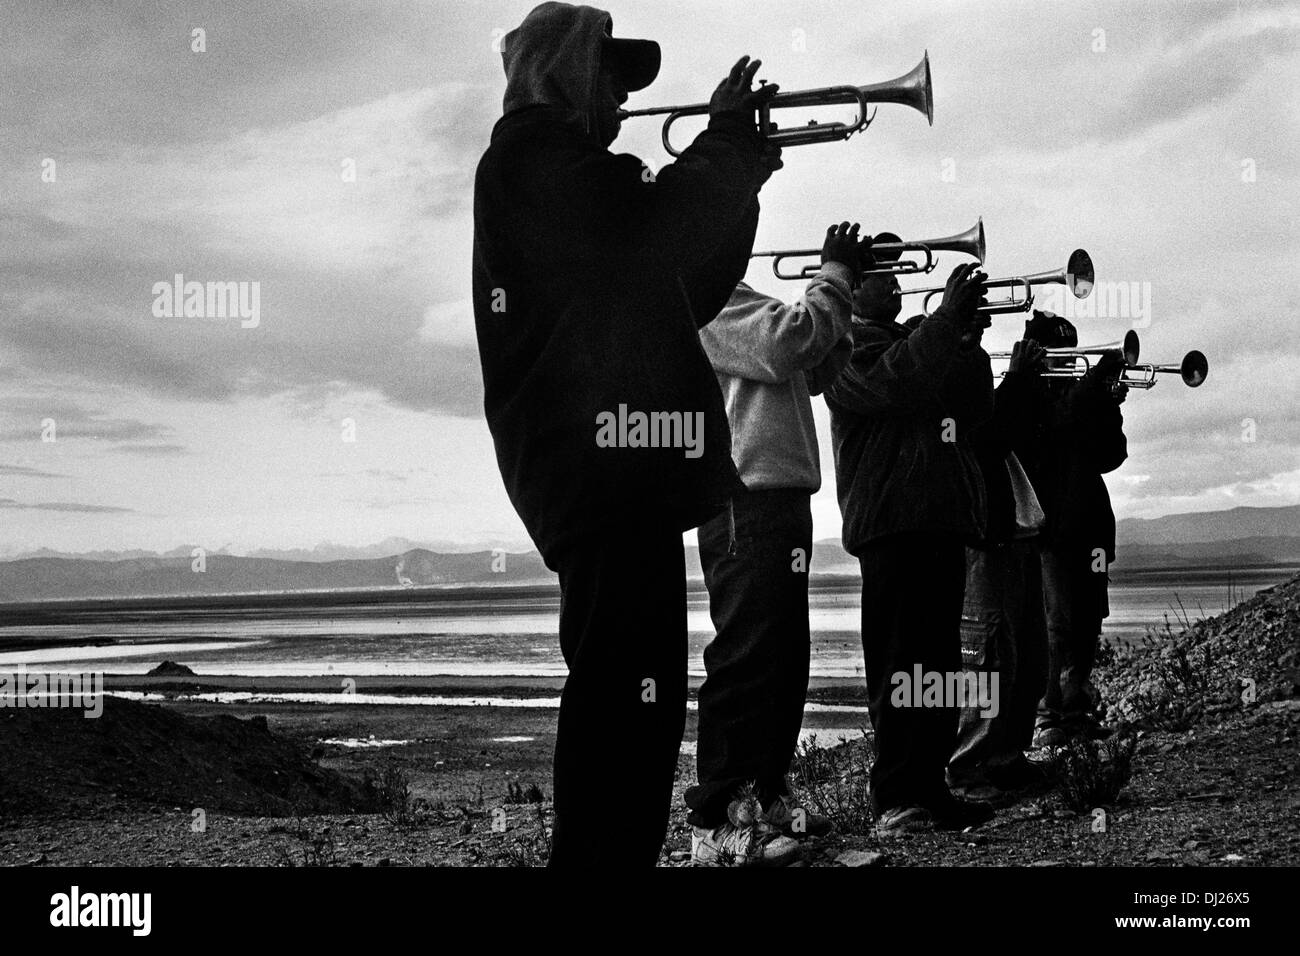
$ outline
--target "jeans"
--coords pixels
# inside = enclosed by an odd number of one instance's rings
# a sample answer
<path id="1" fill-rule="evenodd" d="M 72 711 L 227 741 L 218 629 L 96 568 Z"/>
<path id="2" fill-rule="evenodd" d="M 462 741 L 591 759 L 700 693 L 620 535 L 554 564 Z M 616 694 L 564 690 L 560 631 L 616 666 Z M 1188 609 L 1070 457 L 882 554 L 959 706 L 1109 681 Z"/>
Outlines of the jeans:
<path id="1" fill-rule="evenodd" d="M 685 717 L 687 682 L 687 637 L 684 552 L 681 533 L 669 522 L 628 526 L 613 522 L 609 536 L 589 540 L 558 555 L 555 562 L 561 584 L 560 644 L 569 672 L 561 698 L 554 757 L 554 824 L 550 867 L 655 866 L 666 834 Z"/>
<path id="2" fill-rule="evenodd" d="M 763 806 L 786 791 L 785 778 L 797 745 L 808 683 L 810 648 L 808 605 L 808 572 L 813 544 L 809 491 L 793 490 L 752 490 L 733 499 L 736 551 L 729 555 L 730 517 L 725 513 L 698 529 L 700 552 L 716 635 L 703 652 L 706 678 L 700 689 L 697 761 L 698 785 L 687 790 L 688 823 L 710 829 L 725 823 L 727 805 L 746 784 L 752 783 Z"/>
<path id="3" fill-rule="evenodd" d="M 989 768 L 1014 762 L 1031 746 L 1037 708 L 1047 683 L 1047 641 L 1038 546 L 1033 540 L 1019 540 L 990 550 L 966 549 L 967 577 L 961 628 L 963 663 L 967 671 L 985 674 L 991 691 L 993 674 L 997 674 L 997 691 L 987 709 L 972 701 L 960 711 L 957 747 L 949 763 L 948 776 L 953 785 L 980 785 L 988 782 L 984 775 Z M 982 711 L 996 712 L 983 717 Z"/>
<path id="4" fill-rule="evenodd" d="M 1041 558 L 1042 577 L 1048 636 L 1049 666 L 1046 690 L 1038 706 L 1037 726 L 1041 728 L 1060 728 L 1072 732 L 1082 730 L 1095 719 L 1095 697 L 1090 682 L 1103 620 L 1109 613 L 1107 592 L 1108 576 L 1106 571 L 1093 571 L 1094 557 L 1084 546 L 1044 548 Z"/>
<path id="5" fill-rule="evenodd" d="M 965 576 L 965 548 L 961 538 L 926 534 L 899 534 L 871 542 L 859 556 L 863 583 L 862 636 L 870 715 L 875 734 L 876 759 L 871 774 L 871 801 L 877 813 L 906 805 L 928 805 L 947 796 L 945 769 L 956 745 L 958 714 L 953 707 L 901 707 L 891 703 L 892 675 L 912 675 L 917 664 L 925 672 L 953 673 L 961 669 L 960 623 Z"/>

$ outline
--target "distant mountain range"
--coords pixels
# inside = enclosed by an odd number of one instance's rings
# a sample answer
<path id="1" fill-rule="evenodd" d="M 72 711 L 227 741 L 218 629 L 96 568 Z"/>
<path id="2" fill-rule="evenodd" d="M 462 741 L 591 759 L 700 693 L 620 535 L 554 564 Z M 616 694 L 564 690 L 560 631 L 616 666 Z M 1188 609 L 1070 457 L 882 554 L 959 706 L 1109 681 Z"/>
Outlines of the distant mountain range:
<path id="1" fill-rule="evenodd" d="M 556 580 L 536 552 L 435 550 L 403 538 L 391 538 L 375 545 L 357 548 L 325 544 L 311 550 L 259 551 L 244 555 L 208 551 L 202 572 L 193 569 L 192 547 L 179 547 L 165 554 L 134 551 L 72 555 L 43 551 L 0 562 L 0 603 L 98 597 L 136 597 L 433 586 L 549 583 Z M 1149 568 L 1300 563 L 1300 506 L 1277 508 L 1237 508 L 1227 511 L 1172 515 L 1156 519 L 1126 519 L 1117 523 L 1119 572 Z M 811 572 L 816 576 L 857 573 L 857 561 L 845 552 L 837 538 L 815 542 Z M 687 573 L 692 579 L 702 577 L 697 548 L 687 547 Z"/>
<path id="2" fill-rule="evenodd" d="M 536 552 L 517 554 L 486 552 L 443 554 L 417 548 L 401 554 L 378 558 L 323 561 L 299 561 L 209 553 L 198 571 L 188 551 L 182 556 L 137 557 L 113 561 L 55 557 L 27 558 L 0 563 L 0 603 L 72 598 L 192 595 L 428 586 L 467 584 L 523 584 L 546 580 L 550 575 Z"/>
<path id="3" fill-rule="evenodd" d="M 264 558 L 291 561 L 321 562 L 373 558 L 385 558 L 415 550 L 426 550 L 444 554 L 462 554 L 485 550 L 481 547 L 468 547 L 451 542 L 431 541 L 415 541 L 401 537 L 390 537 L 378 543 L 365 546 L 348 546 L 324 542 L 310 549 L 255 549 L 239 556 L 250 558 Z M 103 561 L 115 561 L 136 558 L 183 557 L 188 558 L 195 546 L 183 545 L 161 553 L 142 550 L 99 551 L 75 553 L 61 552 L 45 548 L 16 553 L 0 559 L 2 561 L 30 558 L 73 558 Z M 208 555 L 233 553 L 229 547 L 207 548 Z"/>
<path id="4" fill-rule="evenodd" d="M 1268 508 L 1238 507 L 1229 510 L 1169 515 L 1153 519 L 1128 518 L 1117 522 L 1118 540 L 1123 544 L 1182 544 L 1260 538 L 1300 537 L 1300 505 Z"/>
<path id="5" fill-rule="evenodd" d="M 1117 569 L 1126 569 L 1159 566 L 1201 566 L 1209 564 L 1259 564 L 1300 562 L 1300 506 L 1263 508 L 1240 507 L 1223 511 L 1171 515 L 1153 519 L 1124 519 L 1117 523 Z"/>

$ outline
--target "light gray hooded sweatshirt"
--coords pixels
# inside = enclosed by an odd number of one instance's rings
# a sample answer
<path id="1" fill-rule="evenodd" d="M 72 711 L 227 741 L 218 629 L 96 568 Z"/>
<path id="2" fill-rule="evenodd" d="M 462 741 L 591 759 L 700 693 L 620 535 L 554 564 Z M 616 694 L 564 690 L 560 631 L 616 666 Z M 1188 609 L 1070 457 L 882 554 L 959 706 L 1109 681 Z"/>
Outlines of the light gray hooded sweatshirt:
<path id="1" fill-rule="evenodd" d="M 810 395 L 818 394 L 835 381 L 852 356 L 852 273 L 848 267 L 831 261 L 810 281 L 801 300 L 792 305 L 763 294 L 740 282 L 722 312 L 700 331 L 701 342 L 719 380 L 732 433 L 732 457 L 748 490 L 801 489 L 814 494 L 821 486 L 820 458 Z"/>

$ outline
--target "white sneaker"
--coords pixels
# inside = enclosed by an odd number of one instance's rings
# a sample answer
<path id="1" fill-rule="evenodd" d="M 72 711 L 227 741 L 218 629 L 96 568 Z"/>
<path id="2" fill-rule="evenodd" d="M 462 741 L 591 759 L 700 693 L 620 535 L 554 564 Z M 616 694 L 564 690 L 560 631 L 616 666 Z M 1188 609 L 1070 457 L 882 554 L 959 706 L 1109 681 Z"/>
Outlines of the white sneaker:
<path id="1" fill-rule="evenodd" d="M 791 864 L 801 857 L 801 848 L 797 841 L 781 834 L 778 830 L 763 822 L 740 826 L 727 822 L 713 829 L 694 827 L 692 839 L 692 862 L 698 865 L 747 866 L 783 866 Z"/>

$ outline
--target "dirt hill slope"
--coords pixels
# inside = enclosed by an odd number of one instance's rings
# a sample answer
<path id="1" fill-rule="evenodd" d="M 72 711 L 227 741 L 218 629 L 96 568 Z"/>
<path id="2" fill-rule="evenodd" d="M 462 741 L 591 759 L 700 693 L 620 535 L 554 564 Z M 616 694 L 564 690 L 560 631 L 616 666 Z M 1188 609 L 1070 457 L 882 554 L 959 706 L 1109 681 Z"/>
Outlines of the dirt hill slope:
<path id="1" fill-rule="evenodd" d="M 264 718 L 239 719 L 231 716 L 191 717 L 157 706 L 105 696 L 102 716 L 87 719 L 79 709 L 9 708 L 0 711 L 0 815 L 68 810 L 116 796 L 119 801 L 273 816 L 294 813 L 349 812 L 366 809 L 371 803 L 363 787 L 354 780 L 318 766 L 302 746 L 271 734 Z"/>

